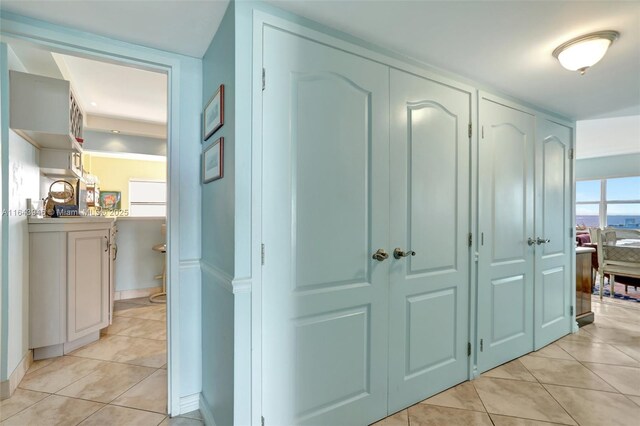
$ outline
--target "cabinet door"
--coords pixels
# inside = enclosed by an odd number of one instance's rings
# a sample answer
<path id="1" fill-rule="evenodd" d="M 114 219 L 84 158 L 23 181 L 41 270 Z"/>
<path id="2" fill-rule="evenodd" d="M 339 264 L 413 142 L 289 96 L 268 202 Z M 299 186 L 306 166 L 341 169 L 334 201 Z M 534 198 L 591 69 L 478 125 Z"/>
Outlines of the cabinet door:
<path id="1" fill-rule="evenodd" d="M 533 115 L 502 104 L 482 95 L 479 107 L 481 130 L 479 146 L 479 182 L 478 203 L 480 240 L 478 274 L 478 370 L 482 372 L 527 353 L 533 350 L 534 247 L 528 244 L 528 238 L 534 238 L 534 142 L 535 120 Z"/>
<path id="2" fill-rule="evenodd" d="M 540 348 L 570 332 L 573 319 L 571 313 L 572 297 L 571 262 L 574 245 L 571 218 L 571 182 L 569 152 L 572 145 L 572 129 L 541 117 L 537 121 L 536 166 L 536 206 L 535 233 L 540 243 L 535 249 L 535 350 Z"/>
<path id="3" fill-rule="evenodd" d="M 415 255 L 396 259 L 391 257 L 389 336 L 389 412 L 392 413 L 465 380 L 468 376 L 467 342 L 468 338 L 469 253 L 468 240 L 469 227 L 470 143 L 468 128 L 470 121 L 471 97 L 469 93 L 403 72 L 391 70 L 391 139 L 390 143 L 391 173 L 391 196 L 390 249 L 398 248 L 415 251 Z"/>
<path id="4" fill-rule="evenodd" d="M 109 310 L 109 230 L 68 232 L 68 274 L 67 283 L 68 287 L 67 300 L 68 321 L 67 330 L 67 341 L 72 341 L 108 326 L 109 322 L 108 314 Z"/>
<path id="5" fill-rule="evenodd" d="M 388 68 L 332 48 L 268 27 L 264 31 L 264 64 L 267 76 L 263 99 L 263 160 L 262 217 L 265 254 L 262 271 L 263 413 L 270 423 L 284 425 L 322 424 L 327 425 L 368 424 L 387 415 L 387 341 L 389 260 L 375 261 L 371 255 L 379 249 L 389 250 Z"/>

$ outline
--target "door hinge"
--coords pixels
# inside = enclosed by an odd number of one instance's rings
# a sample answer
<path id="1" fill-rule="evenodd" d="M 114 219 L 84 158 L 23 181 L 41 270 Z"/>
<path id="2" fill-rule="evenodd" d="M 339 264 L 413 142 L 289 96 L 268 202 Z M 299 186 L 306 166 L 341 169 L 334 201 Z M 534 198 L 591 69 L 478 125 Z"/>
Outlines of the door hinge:
<path id="1" fill-rule="evenodd" d="M 570 150 L 569 148 L 568 155 L 569 159 L 572 160 L 574 159 L 574 150 L 572 147 Z"/>
<path id="2" fill-rule="evenodd" d="M 481 126 L 481 136 L 484 140 L 484 126 Z"/>
<path id="3" fill-rule="evenodd" d="M 264 91 L 266 87 L 266 71 L 264 67 L 262 69 L 262 90 Z"/>
<path id="4" fill-rule="evenodd" d="M 472 125 L 470 122 L 468 125 L 468 137 L 471 138 L 472 136 Z"/>
<path id="5" fill-rule="evenodd" d="M 480 339 L 480 350 L 482 353 L 483 349 L 483 339 Z"/>
<path id="6" fill-rule="evenodd" d="M 473 239 L 472 233 L 469 233 L 468 236 L 468 246 L 471 247 L 472 247 Z"/>
<path id="7" fill-rule="evenodd" d="M 574 314 L 574 306 L 570 306 L 570 316 L 573 316 Z"/>
<path id="8" fill-rule="evenodd" d="M 481 244 L 483 247 L 484 243 L 484 233 L 481 233 Z"/>
<path id="9" fill-rule="evenodd" d="M 573 227 L 569 227 L 569 236 L 571 239 L 574 235 L 573 236 L 574 231 Z"/>
<path id="10" fill-rule="evenodd" d="M 472 347 L 470 342 L 468 342 L 467 351 L 467 355 L 470 356 L 471 356 L 472 351 Z"/>
<path id="11" fill-rule="evenodd" d="M 265 244 L 261 244 L 261 265 L 264 265 L 265 263 Z"/>
<path id="12" fill-rule="evenodd" d="M 264 426 L 265 425 L 265 421 L 264 417 L 261 416 L 261 426 Z"/>

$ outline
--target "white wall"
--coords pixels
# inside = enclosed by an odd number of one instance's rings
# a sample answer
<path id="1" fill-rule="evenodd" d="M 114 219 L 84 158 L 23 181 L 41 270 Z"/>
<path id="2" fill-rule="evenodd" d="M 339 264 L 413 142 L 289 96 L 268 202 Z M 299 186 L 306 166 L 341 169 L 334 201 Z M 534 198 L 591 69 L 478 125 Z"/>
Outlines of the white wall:
<path id="1" fill-rule="evenodd" d="M 9 131 L 9 156 L 8 160 L 9 172 L 8 190 L 9 194 L 8 204 L 9 208 L 8 221 L 8 262 L 11 266 L 8 271 L 8 304 L 11 308 L 8 317 L 8 350 L 7 369 L 9 376 L 27 352 L 29 341 L 29 240 L 27 217 L 19 213 L 26 211 L 26 198 L 38 199 L 40 186 L 39 157 L 39 150 L 12 131 Z"/>
<path id="2" fill-rule="evenodd" d="M 576 158 L 581 159 L 601 157 L 617 155 L 640 153 L 640 115 L 633 116 L 576 121 Z"/>
<path id="3" fill-rule="evenodd" d="M 610 178 L 640 175 L 640 116 L 632 116 L 580 121 L 576 121 L 576 179 L 580 180 L 591 179 Z"/>

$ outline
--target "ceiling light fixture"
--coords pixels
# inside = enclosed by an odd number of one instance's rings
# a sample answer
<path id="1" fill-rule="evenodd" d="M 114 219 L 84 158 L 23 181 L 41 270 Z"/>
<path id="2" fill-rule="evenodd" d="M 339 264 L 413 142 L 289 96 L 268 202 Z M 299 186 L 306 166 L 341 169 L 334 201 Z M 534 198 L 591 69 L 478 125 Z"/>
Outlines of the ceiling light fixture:
<path id="1" fill-rule="evenodd" d="M 111 133 L 118 134 L 122 133 L 118 130 L 111 130 Z"/>
<path id="2" fill-rule="evenodd" d="M 564 43 L 559 46 L 553 51 L 552 55 L 559 60 L 560 64 L 565 68 L 572 71 L 579 71 L 583 76 L 587 69 L 601 60 L 606 53 L 609 47 L 619 36 L 618 31 L 608 31 L 601 31 L 588 34 L 575 38 Z"/>
<path id="3" fill-rule="evenodd" d="M 92 105 L 90 106 L 97 107 L 98 104 L 95 102 L 91 102 L 90 104 Z"/>

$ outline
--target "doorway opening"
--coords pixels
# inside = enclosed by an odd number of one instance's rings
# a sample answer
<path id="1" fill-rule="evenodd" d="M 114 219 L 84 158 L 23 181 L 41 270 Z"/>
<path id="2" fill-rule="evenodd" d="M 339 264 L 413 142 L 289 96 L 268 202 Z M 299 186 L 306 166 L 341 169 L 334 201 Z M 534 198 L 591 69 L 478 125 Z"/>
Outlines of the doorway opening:
<path id="1" fill-rule="evenodd" d="M 90 416 L 117 415 L 117 411 L 157 416 L 160 420 L 169 413 L 168 356 L 169 349 L 167 305 L 170 301 L 169 259 L 170 233 L 166 232 L 169 216 L 168 105 L 170 81 L 169 70 L 40 45 L 26 40 L 7 40 L 11 115 L 8 146 L 2 165 L 8 169 L 9 192 L 7 206 L 17 214 L 8 216 L 10 316 L 22 318 L 9 329 L 8 371 L 19 365 L 25 374 L 12 392 L 38 396 L 40 404 L 72 403 L 83 407 Z M 29 408 L 15 415 L 29 415 Z M 69 132 L 59 131 L 67 125 Z"/>

